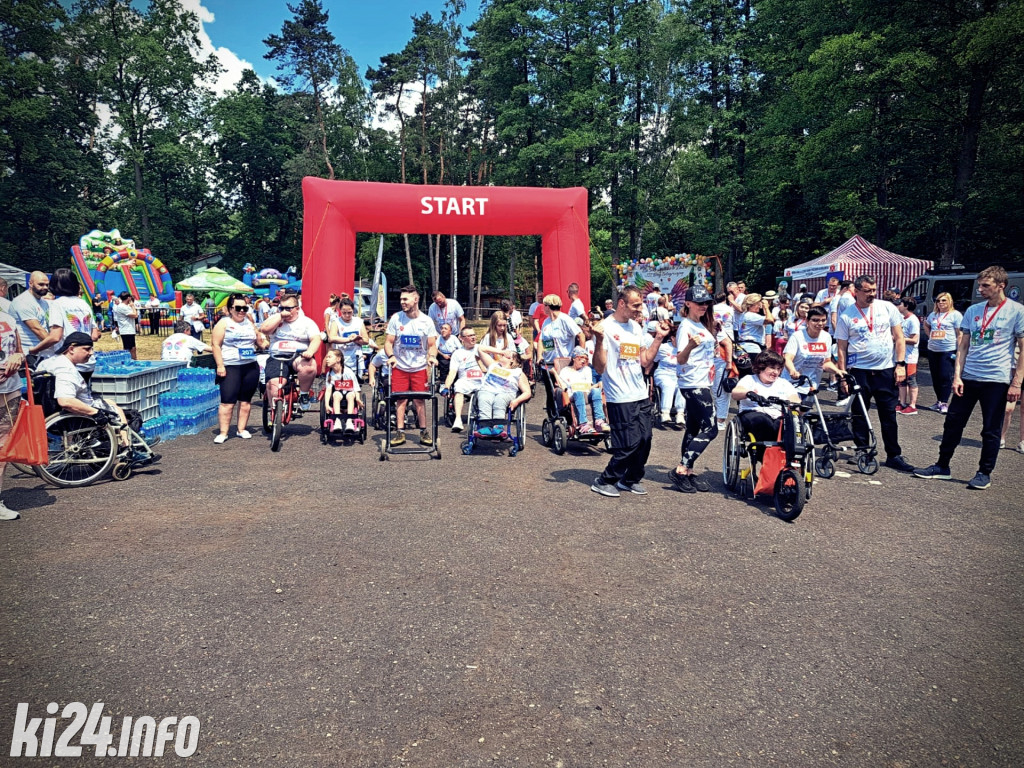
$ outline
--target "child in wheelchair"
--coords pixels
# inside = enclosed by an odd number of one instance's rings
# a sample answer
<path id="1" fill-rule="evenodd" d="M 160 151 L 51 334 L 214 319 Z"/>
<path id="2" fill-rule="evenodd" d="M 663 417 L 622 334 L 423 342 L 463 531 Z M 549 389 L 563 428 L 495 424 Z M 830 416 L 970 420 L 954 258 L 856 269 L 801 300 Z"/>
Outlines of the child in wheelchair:
<path id="1" fill-rule="evenodd" d="M 532 389 L 524 372 L 520 355 L 516 350 L 502 356 L 499 362 L 484 352 L 479 353 L 481 360 L 488 369 L 475 396 L 476 417 L 480 424 L 477 433 L 484 437 L 500 438 L 506 436 L 506 417 L 509 412 L 513 412 L 532 397 Z"/>
<path id="2" fill-rule="evenodd" d="M 325 392 L 327 416 L 323 427 L 327 428 L 327 420 L 331 421 L 330 430 L 334 432 L 355 433 L 357 429 L 353 419 L 360 414 L 363 404 L 361 399 L 360 388 L 355 371 L 345 366 L 344 356 L 339 350 L 331 349 L 325 354 Z M 344 425 L 342 425 L 341 417 L 345 417 Z"/>
<path id="3" fill-rule="evenodd" d="M 781 377 L 785 364 L 783 357 L 776 352 L 768 350 L 760 353 L 753 359 L 753 373 L 740 379 L 731 393 L 731 398 L 739 403 L 739 419 L 745 435 L 751 435 L 756 442 L 775 440 L 779 433 L 780 423 L 783 415 L 781 406 L 776 405 L 760 405 L 747 398 L 748 393 L 753 392 L 762 397 L 775 397 L 797 403 L 801 401 L 799 393 L 791 382 Z"/>
<path id="4" fill-rule="evenodd" d="M 562 369 L 557 375 L 559 383 L 569 397 L 576 417 L 577 426 L 576 433 L 583 435 L 610 432 L 610 426 L 606 423 L 602 399 L 601 383 L 594 383 L 593 371 L 589 363 L 589 356 L 585 348 L 577 346 L 571 352 L 572 365 Z M 593 416 L 593 424 L 587 418 L 587 406 L 588 402 Z"/>

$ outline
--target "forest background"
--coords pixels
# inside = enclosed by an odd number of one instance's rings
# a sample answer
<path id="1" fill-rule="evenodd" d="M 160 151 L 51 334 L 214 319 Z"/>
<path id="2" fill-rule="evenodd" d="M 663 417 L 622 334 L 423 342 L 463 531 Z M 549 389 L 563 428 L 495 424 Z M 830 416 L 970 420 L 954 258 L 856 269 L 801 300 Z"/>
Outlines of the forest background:
<path id="1" fill-rule="evenodd" d="M 28 269 L 67 266 L 70 246 L 91 228 L 117 228 L 165 262 L 176 276 L 205 254 L 223 253 L 222 267 L 237 275 L 245 262 L 281 269 L 301 263 L 302 177 L 461 185 L 584 186 L 589 190 L 593 297 L 610 296 L 613 263 L 685 252 L 720 256 L 724 275 L 764 286 L 784 269 L 822 254 L 856 233 L 904 255 L 972 266 L 1024 262 L 1024 0 L 487 0 L 474 20 L 466 20 L 463 0 L 449 0 L 439 17 L 413 16 L 413 34 L 402 50 L 358 64 L 327 28 L 327 12 L 318 0 L 289 3 L 290 18 L 262 41 L 279 74 L 270 84 L 249 71 L 225 94 L 210 89 L 219 63 L 198 55 L 198 20 L 173 0 L 152 0 L 148 6 L 117 0 L 84 0 L 67 9 L 55 0 L 0 0 L 0 155 L 0 261 Z M 393 287 L 411 280 L 472 304 L 482 287 L 531 294 L 538 280 L 539 238 L 388 235 L 383 267 Z M 377 238 L 361 234 L 357 275 L 371 278 Z"/>

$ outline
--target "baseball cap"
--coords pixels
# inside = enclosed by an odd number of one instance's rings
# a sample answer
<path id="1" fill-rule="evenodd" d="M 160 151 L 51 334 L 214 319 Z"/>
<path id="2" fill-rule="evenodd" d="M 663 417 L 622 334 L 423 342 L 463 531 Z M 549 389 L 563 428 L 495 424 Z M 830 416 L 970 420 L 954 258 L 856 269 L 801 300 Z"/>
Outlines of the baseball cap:
<path id="1" fill-rule="evenodd" d="M 702 285 L 694 285 L 685 292 L 684 301 L 692 302 L 700 304 L 708 304 L 713 303 L 713 298 Z"/>
<path id="2" fill-rule="evenodd" d="M 87 346 L 92 347 L 94 343 L 91 335 L 83 332 L 73 332 L 65 337 L 58 354 L 62 354 L 72 346 Z"/>

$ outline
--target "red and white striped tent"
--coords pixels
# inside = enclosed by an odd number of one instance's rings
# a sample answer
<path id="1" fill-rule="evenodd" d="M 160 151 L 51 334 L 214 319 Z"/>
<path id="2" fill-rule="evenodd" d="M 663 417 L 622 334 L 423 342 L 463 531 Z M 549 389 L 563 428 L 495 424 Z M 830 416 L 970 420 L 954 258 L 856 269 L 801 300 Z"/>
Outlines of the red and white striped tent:
<path id="1" fill-rule="evenodd" d="M 867 273 L 876 277 L 879 295 L 888 288 L 902 289 L 933 266 L 933 261 L 910 258 L 883 249 L 871 243 L 859 235 L 854 235 L 841 246 L 811 261 L 786 269 L 784 273 L 790 283 L 789 292 L 794 293 L 800 284 L 806 284 L 808 291 L 815 292 L 827 286 L 828 274 L 842 272 L 845 278 L 852 280 Z"/>

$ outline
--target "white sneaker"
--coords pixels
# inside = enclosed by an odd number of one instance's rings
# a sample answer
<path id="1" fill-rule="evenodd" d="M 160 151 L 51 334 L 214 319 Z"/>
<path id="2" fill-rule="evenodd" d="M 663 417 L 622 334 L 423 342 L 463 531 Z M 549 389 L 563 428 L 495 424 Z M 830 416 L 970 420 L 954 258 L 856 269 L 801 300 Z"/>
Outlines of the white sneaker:
<path id="1" fill-rule="evenodd" d="M 227 441 L 229 435 L 223 434 L 218 434 L 214 439 L 214 444 L 222 444 Z"/>
<path id="2" fill-rule="evenodd" d="M 725 420 L 717 420 L 717 426 L 718 430 L 723 430 L 725 429 L 727 425 L 727 421 Z"/>
<path id="3" fill-rule="evenodd" d="M 20 513 L 10 509 L 0 500 L 0 520 L 7 521 L 12 520 L 16 520 L 20 518 Z"/>
<path id="4" fill-rule="evenodd" d="M 462 431 L 464 427 L 461 417 L 457 417 L 454 421 L 451 428 L 451 431 L 456 433 Z"/>
<path id="5" fill-rule="evenodd" d="M 1022 440 L 1018 445 L 1016 449 L 1017 452 L 1020 453 L 1024 454 L 1024 440 Z"/>
<path id="6" fill-rule="evenodd" d="M 685 412 L 677 412 L 675 423 L 678 425 L 685 425 Z"/>
<path id="7" fill-rule="evenodd" d="M 849 405 L 852 401 L 852 395 L 845 398 L 836 401 L 835 405 L 840 408 L 844 408 Z"/>
<path id="8" fill-rule="evenodd" d="M 247 430 L 242 430 L 236 431 L 239 438 L 247 440 L 252 438 L 251 433 Z"/>

